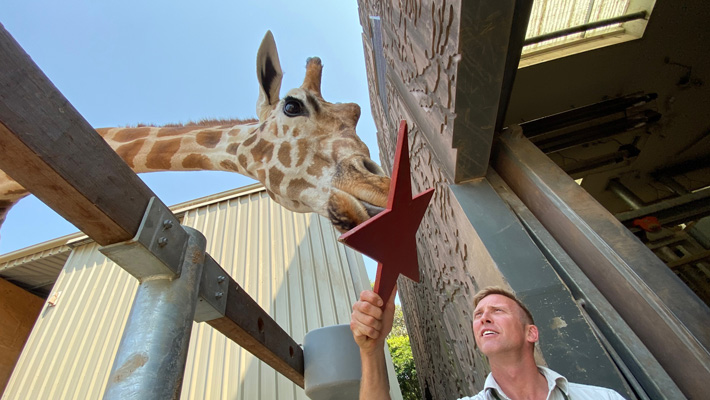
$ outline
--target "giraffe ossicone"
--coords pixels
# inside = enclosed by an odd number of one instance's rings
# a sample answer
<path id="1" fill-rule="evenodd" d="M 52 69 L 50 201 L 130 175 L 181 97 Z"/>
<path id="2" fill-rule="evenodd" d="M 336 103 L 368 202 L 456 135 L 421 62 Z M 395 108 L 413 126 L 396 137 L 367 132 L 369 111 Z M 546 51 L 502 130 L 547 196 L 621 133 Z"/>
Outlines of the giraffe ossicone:
<path id="1" fill-rule="evenodd" d="M 356 134 L 356 127 L 360 114 L 360 107 L 353 103 L 330 103 L 324 100 L 321 93 L 322 64 L 318 57 L 307 59 L 305 77 L 302 86 L 290 90 L 280 99 L 282 72 L 274 39 L 270 31 L 265 35 L 257 54 L 257 77 L 260 89 L 256 109 L 259 121 L 235 125 L 227 124 L 168 127 L 102 128 L 96 130 L 136 173 L 166 171 L 220 170 L 243 174 L 261 182 L 272 199 L 289 210 L 300 212 L 315 212 L 329 219 L 336 229 L 345 232 L 383 210 L 387 203 L 390 180 L 378 165 L 370 159 L 368 148 Z M 0 170 L 0 226 L 11 206 L 30 193 Z"/>

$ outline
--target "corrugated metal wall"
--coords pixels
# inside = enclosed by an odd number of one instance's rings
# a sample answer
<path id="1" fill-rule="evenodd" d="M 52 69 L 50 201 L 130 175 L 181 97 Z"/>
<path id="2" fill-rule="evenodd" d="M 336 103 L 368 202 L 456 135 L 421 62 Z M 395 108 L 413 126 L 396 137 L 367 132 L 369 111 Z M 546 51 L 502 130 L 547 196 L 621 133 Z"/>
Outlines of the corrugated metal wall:
<path id="1" fill-rule="evenodd" d="M 186 211 L 183 224 L 199 229 L 208 239 L 208 251 L 255 300 L 300 344 L 306 332 L 319 327 L 349 322 L 351 307 L 361 289 L 370 287 L 361 256 L 336 242 L 337 234 L 327 221 L 315 215 L 291 213 L 275 203 L 262 191 L 251 191 L 238 197 Z M 98 253 L 95 243 L 75 248 L 55 285 L 53 294 L 62 291 L 55 308 L 45 305 L 2 399 L 101 399 L 114 356 L 137 286 L 136 280 Z M 181 399 L 308 399 L 302 390 L 203 322 L 193 327 Z M 396 388 L 395 374 L 390 364 L 391 387 Z M 401 398 L 398 389 L 393 398 Z"/>

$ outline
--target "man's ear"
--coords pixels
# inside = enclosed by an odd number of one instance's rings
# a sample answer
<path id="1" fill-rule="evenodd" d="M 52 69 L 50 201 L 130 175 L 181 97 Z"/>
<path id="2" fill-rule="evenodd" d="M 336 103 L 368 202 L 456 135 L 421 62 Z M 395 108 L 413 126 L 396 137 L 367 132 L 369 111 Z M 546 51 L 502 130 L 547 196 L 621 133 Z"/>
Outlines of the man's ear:
<path id="1" fill-rule="evenodd" d="M 531 343 L 535 343 L 538 341 L 539 335 L 538 328 L 534 325 L 526 325 L 525 330 L 526 328 L 526 341 L 527 341 Z"/>
<path id="2" fill-rule="evenodd" d="M 259 120 L 263 121 L 273 109 L 279 100 L 279 93 L 283 75 L 279 60 L 275 42 L 271 31 L 267 31 L 257 53 L 257 75 L 260 91 L 256 109 Z"/>

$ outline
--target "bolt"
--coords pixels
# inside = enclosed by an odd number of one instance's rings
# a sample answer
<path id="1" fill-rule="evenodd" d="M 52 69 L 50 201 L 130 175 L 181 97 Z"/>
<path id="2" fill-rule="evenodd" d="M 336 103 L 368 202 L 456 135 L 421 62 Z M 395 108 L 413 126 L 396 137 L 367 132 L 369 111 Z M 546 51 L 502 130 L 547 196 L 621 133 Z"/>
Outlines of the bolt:
<path id="1" fill-rule="evenodd" d="M 167 245 L 168 243 L 168 238 L 164 237 L 160 237 L 157 242 L 160 247 L 163 247 Z"/>
<path id="2" fill-rule="evenodd" d="M 163 221 L 163 225 L 164 229 L 168 229 L 172 228 L 173 224 L 173 222 L 171 220 L 167 219 Z"/>
<path id="3" fill-rule="evenodd" d="M 215 298 L 218 299 L 219 299 L 223 296 L 223 292 L 216 292 L 215 294 Z"/>
<path id="4" fill-rule="evenodd" d="M 217 277 L 217 282 L 220 283 L 224 282 L 226 278 L 224 278 L 226 277 L 221 275 Z"/>

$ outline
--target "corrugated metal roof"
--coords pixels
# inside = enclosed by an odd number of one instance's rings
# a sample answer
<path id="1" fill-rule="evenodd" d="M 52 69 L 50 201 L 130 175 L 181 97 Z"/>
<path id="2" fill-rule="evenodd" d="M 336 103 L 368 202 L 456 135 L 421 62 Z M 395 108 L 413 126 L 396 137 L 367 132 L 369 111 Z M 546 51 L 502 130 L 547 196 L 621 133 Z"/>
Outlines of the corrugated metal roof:
<path id="1" fill-rule="evenodd" d="M 291 213 L 275 203 L 263 191 L 253 192 L 219 202 L 200 203 L 200 207 L 185 211 L 183 223 L 201 230 L 208 240 L 208 251 L 255 300 L 300 344 L 307 331 L 324 326 L 349 322 L 351 306 L 360 290 L 370 286 L 361 256 L 336 242 L 337 233 L 326 220 L 316 215 Z M 96 399 L 101 398 L 137 285 L 134 279 L 96 251 L 97 247 L 94 243 L 76 247 L 55 285 L 52 295 L 61 292 L 57 306 L 43 309 L 7 387 L 3 399 Z M 182 399 L 307 399 L 302 390 L 203 322 L 193 327 L 182 393 Z M 396 391 L 393 398 L 400 398 L 393 369 L 390 364 L 391 385 Z"/>
<path id="2" fill-rule="evenodd" d="M 67 245 L 67 241 L 79 235 L 70 235 L 62 238 L 57 242 L 47 242 L 39 245 L 30 251 L 22 250 L 4 255 L 0 259 L 0 277 L 5 279 L 41 297 L 47 297 L 53 286 L 71 251 L 71 247 Z"/>

